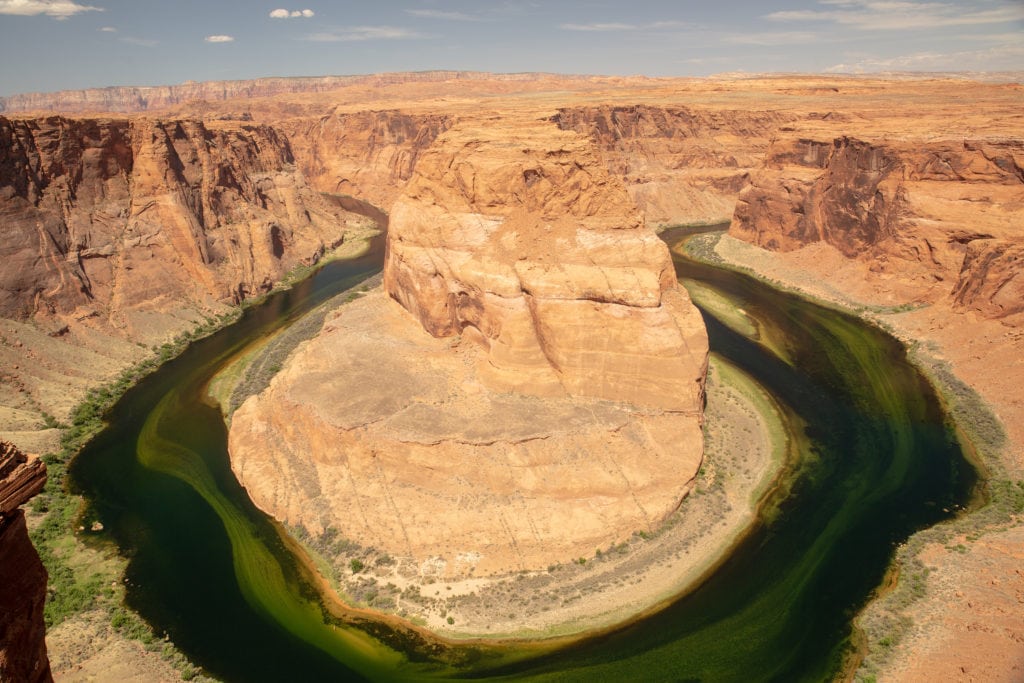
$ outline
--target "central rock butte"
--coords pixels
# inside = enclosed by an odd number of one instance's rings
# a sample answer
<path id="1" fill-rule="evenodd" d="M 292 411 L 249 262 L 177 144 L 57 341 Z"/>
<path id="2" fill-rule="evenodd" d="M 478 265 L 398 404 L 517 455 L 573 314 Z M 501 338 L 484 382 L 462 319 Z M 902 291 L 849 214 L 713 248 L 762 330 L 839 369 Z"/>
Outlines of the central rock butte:
<path id="1" fill-rule="evenodd" d="M 316 338 L 300 346 L 266 391 L 247 400 L 233 416 L 229 442 L 233 469 L 258 506 L 284 522 L 318 534 L 331 527 L 345 538 L 413 563 L 421 576 L 482 576 L 543 567 L 593 553 L 656 525 L 675 509 L 690 487 L 702 459 L 701 417 L 708 342 L 701 317 L 678 284 L 667 248 L 645 224 L 620 179 L 610 174 L 591 140 L 544 119 L 480 116 L 457 122 L 424 152 L 403 194 L 392 208 L 384 288 L 338 310 Z"/>

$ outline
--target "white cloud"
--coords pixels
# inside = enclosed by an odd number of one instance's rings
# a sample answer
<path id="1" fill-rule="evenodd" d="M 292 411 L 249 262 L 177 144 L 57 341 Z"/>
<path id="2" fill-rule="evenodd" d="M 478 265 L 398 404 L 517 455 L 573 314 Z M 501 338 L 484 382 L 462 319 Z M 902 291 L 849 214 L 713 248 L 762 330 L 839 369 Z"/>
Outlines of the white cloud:
<path id="1" fill-rule="evenodd" d="M 300 18 L 310 18 L 315 15 L 314 11 L 310 9 L 294 10 L 289 10 L 280 8 L 272 10 L 269 14 L 269 17 L 277 19 Z"/>
<path id="2" fill-rule="evenodd" d="M 306 40 L 316 42 L 353 42 L 373 40 L 385 40 L 423 38 L 422 34 L 405 28 L 388 26 L 358 26 L 339 29 L 332 31 L 314 33 L 306 36 Z"/>
<path id="3" fill-rule="evenodd" d="M 773 12 L 764 17 L 772 21 L 787 22 L 831 22 L 863 30 L 901 30 L 994 24 L 1024 21 L 1024 3 L 999 4 L 995 7 L 983 8 L 979 6 L 968 8 L 962 3 L 868 0 L 819 0 L 819 4 L 837 8 L 825 10 L 798 10 Z"/>
<path id="4" fill-rule="evenodd" d="M 447 11 L 428 9 L 406 9 L 405 12 L 411 15 L 423 18 L 448 20 L 455 21 L 466 21 L 471 22 L 483 20 L 479 17 L 455 11 Z"/>
<path id="5" fill-rule="evenodd" d="M 233 36 L 227 35 L 210 35 L 205 38 L 205 41 L 211 43 L 223 43 L 232 42 L 235 40 Z"/>
<path id="6" fill-rule="evenodd" d="M 660 21 L 654 22 L 645 26 L 647 28 L 658 30 L 682 28 L 689 28 L 693 26 L 688 22 L 672 20 L 667 20 L 665 21 Z"/>
<path id="7" fill-rule="evenodd" d="M 99 29 L 101 32 L 105 32 L 114 33 L 118 30 L 114 27 L 106 26 Z"/>
<path id="8" fill-rule="evenodd" d="M 29 16 L 44 14 L 59 19 L 66 19 L 82 12 L 93 11 L 104 11 L 103 8 L 79 4 L 70 0 L 0 0 L 0 14 L 12 15 Z"/>

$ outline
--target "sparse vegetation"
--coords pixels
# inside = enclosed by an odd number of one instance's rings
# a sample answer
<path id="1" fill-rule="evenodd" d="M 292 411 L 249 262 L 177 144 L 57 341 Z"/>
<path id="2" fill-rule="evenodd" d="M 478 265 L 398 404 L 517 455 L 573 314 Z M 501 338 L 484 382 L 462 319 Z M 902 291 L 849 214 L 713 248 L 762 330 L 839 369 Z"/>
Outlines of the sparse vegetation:
<path id="1" fill-rule="evenodd" d="M 123 590 L 119 583 L 124 563 L 111 548 L 94 549 L 86 546 L 76 537 L 76 530 L 91 526 L 83 500 L 67 489 L 67 472 L 69 464 L 90 439 L 103 428 L 105 414 L 131 387 L 166 361 L 178 355 L 192 342 L 210 334 L 238 317 L 235 310 L 216 317 L 210 316 L 190 331 L 179 334 L 173 340 L 152 349 L 153 355 L 125 369 L 113 380 L 88 392 L 84 400 L 71 411 L 70 424 L 62 424 L 49 414 L 42 414 L 46 428 L 61 428 L 59 451 L 43 455 L 48 477 L 45 489 L 28 505 L 33 519 L 30 536 L 49 575 L 48 593 L 43 616 L 49 630 L 71 617 L 96 608 L 107 611 L 111 626 L 125 637 L 147 644 L 153 643 L 155 638 L 149 626 L 136 614 L 123 606 Z M 168 659 L 185 675 L 195 678 L 199 673 L 184 657 L 170 646 Z"/>
<path id="2" fill-rule="evenodd" d="M 858 626 L 866 635 L 867 653 L 855 676 L 858 681 L 872 681 L 914 624 L 907 609 L 926 595 L 930 571 L 918 558 L 927 543 L 945 543 L 953 535 L 962 536 L 969 541 L 1018 521 L 1024 512 L 1024 481 L 1016 481 L 1007 475 L 999 457 L 1007 441 L 1005 429 L 979 394 L 954 374 L 949 363 L 933 356 L 934 343 L 908 342 L 909 357 L 936 389 L 961 438 L 976 464 L 984 470 L 984 501 L 969 513 L 914 535 L 899 550 L 893 564 L 896 580 L 895 586 L 872 604 L 870 609 L 858 618 Z M 753 269 L 726 262 L 715 249 L 723 233 L 711 233 L 690 238 L 685 249 L 692 257 L 747 274 L 785 290 L 794 291 L 824 306 L 852 312 L 897 336 L 893 320 L 886 318 L 922 308 L 924 304 L 909 302 L 892 306 L 857 304 L 839 295 L 838 302 L 825 300 L 761 274 Z M 971 550 L 961 542 L 946 548 L 952 552 L 967 553 Z"/>

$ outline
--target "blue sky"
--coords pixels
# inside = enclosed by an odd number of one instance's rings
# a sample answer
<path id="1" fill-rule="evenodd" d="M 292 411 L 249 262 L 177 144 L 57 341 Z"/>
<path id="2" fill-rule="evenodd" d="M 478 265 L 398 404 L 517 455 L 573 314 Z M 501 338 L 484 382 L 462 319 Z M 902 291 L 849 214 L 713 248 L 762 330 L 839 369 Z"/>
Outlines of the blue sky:
<path id="1" fill-rule="evenodd" d="M 824 72 L 1024 70 L 1024 0 L 675 0 L 500 0 L 493 2 L 454 0 L 298 1 L 294 4 L 231 0 L 0 0 L 0 94 L 117 85 L 152 85 L 197 80 L 451 69 L 505 72 L 538 71 L 618 75 L 699 76 L 725 72 Z"/>

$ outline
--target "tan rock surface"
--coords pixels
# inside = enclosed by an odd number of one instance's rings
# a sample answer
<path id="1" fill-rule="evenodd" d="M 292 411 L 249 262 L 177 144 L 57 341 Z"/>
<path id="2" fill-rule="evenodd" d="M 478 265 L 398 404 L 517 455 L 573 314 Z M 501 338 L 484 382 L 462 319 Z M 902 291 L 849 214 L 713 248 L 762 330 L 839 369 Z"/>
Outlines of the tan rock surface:
<path id="1" fill-rule="evenodd" d="M 1002 310 L 1019 308 L 1019 283 L 1009 286 L 994 304 L 991 297 L 1015 278 L 1011 265 L 1020 255 L 1013 246 L 1021 235 L 1019 216 L 1024 207 L 1024 142 L 1009 140 L 969 140 L 924 142 L 916 140 L 881 140 L 873 142 L 844 137 L 828 141 L 786 138 L 773 141 L 762 168 L 751 174 L 751 184 L 740 194 L 730 232 L 735 236 L 771 250 L 788 251 L 819 241 L 835 246 L 844 256 L 868 262 L 872 271 L 890 274 L 916 290 L 916 298 L 932 302 L 948 294 L 957 279 L 958 303 Z"/>
<path id="2" fill-rule="evenodd" d="M 666 246 L 646 227 L 618 180 L 608 174 L 587 139 L 543 121 L 493 116 L 456 123 L 423 154 L 401 198 L 392 206 L 384 288 L 407 312 L 376 294 L 342 309 L 318 337 L 293 358 L 267 391 L 247 401 L 233 416 L 229 442 L 233 467 L 257 504 L 275 516 L 317 534 L 329 526 L 358 542 L 419 563 L 423 572 L 458 576 L 543 568 L 653 528 L 679 505 L 702 458 L 701 416 L 708 343 L 700 316 L 678 284 Z"/>
<path id="3" fill-rule="evenodd" d="M 1016 245 L 1021 243 L 1015 185 L 986 176 L 1013 178 L 1004 153 L 1024 139 L 1024 91 L 1018 83 L 975 82 L 959 77 L 738 76 L 713 79 L 573 78 L 542 76 L 491 78 L 448 74 L 384 75 L 309 87 L 261 81 L 189 86 L 153 96 L 128 89 L 25 99 L 26 106 L 107 109 L 119 106 L 175 107 L 176 114 L 159 120 L 203 120 L 207 128 L 243 129 L 248 120 L 271 127 L 288 140 L 296 165 L 316 190 L 373 193 L 387 210 L 414 172 L 428 137 L 486 110 L 550 121 L 591 138 L 605 167 L 625 181 L 627 191 L 652 224 L 710 217 L 727 206 L 747 172 L 776 207 L 764 213 L 788 227 L 777 235 L 792 234 L 791 209 L 804 206 L 809 188 L 822 190 L 817 216 L 861 216 L 875 201 L 862 193 L 873 186 L 896 215 L 876 234 L 883 239 L 820 241 L 761 261 L 800 270 L 798 278 L 814 290 L 852 297 L 869 306 L 932 305 L 893 317 L 906 321 L 906 339 L 933 340 L 959 376 L 977 389 L 1003 420 L 1009 435 L 1004 465 L 1018 479 L 1024 471 L 1024 421 L 1020 396 L 1022 336 L 1018 313 Z M 1 427 L 9 438 L 53 443 L 53 430 L 44 430 L 40 409 L 52 412 L 143 353 L 134 342 L 108 336 L 102 312 L 79 321 L 67 316 L 0 323 Z M 828 171 L 840 186 L 825 192 L 826 169 L 791 158 L 774 169 L 760 163 L 773 137 L 776 152 L 803 140 L 831 149 L 836 140 L 848 139 L 845 162 Z M 81 275 L 63 267 L 64 252 L 41 251 L 25 281 L 48 283 L 43 291 L 76 298 Z M 146 343 L 190 326 L 198 311 L 168 297 L 164 311 L 133 315 Z M 892 172 L 857 171 L 858 144 L 899 156 Z M 918 639 L 905 651 L 910 662 L 933 663 L 956 649 L 954 641 L 938 635 L 926 661 Z M 936 559 L 937 568 L 968 567 L 981 582 L 987 554 L 975 564 L 956 552 Z M 949 610 L 941 594 L 928 603 L 956 618 L 965 611 Z M 97 130 L 80 120 L 63 124 L 67 132 Z M 23 238 L 45 246 L 47 235 L 29 230 Z M 12 195 L 0 197 L 0 211 L 8 221 Z M 992 652 L 1010 647 L 1002 637 L 991 636 Z M 117 194 L 116 180 L 102 182 L 107 198 Z M 3 162 L 0 176 L 5 184 L 16 166 Z M 111 169 L 118 156 L 93 151 Z M 103 250 L 87 252 L 97 265 L 104 263 Z M 799 203 L 780 201 L 788 186 Z M 919 164 L 928 154 L 949 163 Z M 865 254 L 848 259 L 851 245 Z M 927 173 L 903 176 L 911 166 Z M 1018 151 L 1012 151 L 1014 167 L 1021 168 Z"/>
<path id="4" fill-rule="evenodd" d="M 429 337 L 408 314 L 378 290 L 341 309 L 319 337 L 301 347 L 265 392 L 250 399 L 233 415 L 229 445 L 234 470 L 256 504 L 282 520 L 317 534 L 332 526 L 344 537 L 417 563 L 423 575 L 476 576 L 543 567 L 594 552 L 639 530 L 649 530 L 677 507 L 701 461 L 702 439 L 698 417 L 633 408 L 628 405 L 584 398 L 543 398 L 491 391 L 479 381 L 474 370 L 484 353 L 472 342 Z"/>
<path id="5" fill-rule="evenodd" d="M 278 124 L 287 135 L 305 177 L 310 185 L 323 192 L 354 196 L 381 207 L 390 207 L 411 175 L 421 153 L 433 143 L 437 136 L 451 125 L 451 117 L 444 113 L 409 114 L 399 110 L 350 112 L 338 107 L 320 116 L 289 119 Z"/>
<path id="6" fill-rule="evenodd" d="M 73 120 L 53 118 L 21 120 L 0 119 L 0 162 L 5 170 L 0 185 L 5 244 L 0 262 L 0 316 L 21 320 L 38 315 L 73 312 L 104 316 L 115 326 L 132 328 L 132 312 L 235 303 L 254 293 L 265 291 L 292 266 L 309 262 L 341 239 L 343 215 L 321 200 L 295 171 L 287 142 L 273 129 L 263 126 L 214 127 L 198 121 L 118 120 Z"/>
<path id="7" fill-rule="evenodd" d="M 434 336 L 463 334 L 486 349 L 477 373 L 488 388 L 547 396 L 591 396 L 699 415 L 708 342 L 700 316 L 677 283 L 667 248 L 643 223 L 619 180 L 607 172 L 588 139 L 541 122 L 495 118 L 461 123 L 444 133 L 422 157 L 404 193 L 392 208 L 384 286 Z"/>
<path id="8" fill-rule="evenodd" d="M 309 188 L 295 167 L 287 139 L 268 126 L 183 120 L 127 119 L 71 119 L 55 117 L 0 120 L 0 328 L 0 434 L 30 448 L 51 449 L 54 439 L 44 434 L 44 412 L 63 420 L 89 387 L 113 378 L 124 365 L 140 359 L 149 345 L 157 345 L 252 296 L 267 291 L 293 267 L 314 262 L 327 250 L 338 245 L 357 220 Z"/>
<path id="9" fill-rule="evenodd" d="M 648 225 L 662 226 L 719 221 L 732 215 L 738 193 L 746 185 L 746 175 L 759 165 L 771 138 L 779 128 L 797 117 L 794 113 L 776 111 L 718 110 L 686 106 L 621 105 L 561 108 L 555 119 L 559 127 L 588 135 L 597 143 L 611 172 L 624 178 L 630 196 L 644 213 Z"/>

